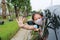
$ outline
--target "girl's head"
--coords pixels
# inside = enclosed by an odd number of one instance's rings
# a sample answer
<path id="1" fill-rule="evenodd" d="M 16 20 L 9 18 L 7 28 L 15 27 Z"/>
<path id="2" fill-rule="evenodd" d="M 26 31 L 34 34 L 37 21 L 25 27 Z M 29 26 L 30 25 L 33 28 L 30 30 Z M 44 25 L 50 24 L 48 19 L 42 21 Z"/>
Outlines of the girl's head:
<path id="1" fill-rule="evenodd" d="M 42 23 L 42 19 L 41 19 L 43 16 L 41 13 L 37 12 L 33 14 L 32 17 L 33 22 L 39 25 L 43 24 Z"/>
<path id="2" fill-rule="evenodd" d="M 32 17 L 33 22 L 34 21 L 43 17 L 43 15 L 41 13 L 37 12 L 33 14 Z"/>

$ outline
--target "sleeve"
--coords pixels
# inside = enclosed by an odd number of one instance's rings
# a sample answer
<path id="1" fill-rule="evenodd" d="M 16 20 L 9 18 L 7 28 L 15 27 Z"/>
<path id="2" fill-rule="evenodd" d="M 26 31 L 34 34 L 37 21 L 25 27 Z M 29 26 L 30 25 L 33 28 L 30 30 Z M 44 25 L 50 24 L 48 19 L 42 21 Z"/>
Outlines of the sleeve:
<path id="1" fill-rule="evenodd" d="M 29 25 L 33 25 L 34 28 L 39 28 L 39 26 L 32 21 L 28 21 L 27 24 Z"/>
<path id="2" fill-rule="evenodd" d="M 32 21 L 28 21 L 27 24 L 30 25 L 34 25 L 34 22 Z"/>

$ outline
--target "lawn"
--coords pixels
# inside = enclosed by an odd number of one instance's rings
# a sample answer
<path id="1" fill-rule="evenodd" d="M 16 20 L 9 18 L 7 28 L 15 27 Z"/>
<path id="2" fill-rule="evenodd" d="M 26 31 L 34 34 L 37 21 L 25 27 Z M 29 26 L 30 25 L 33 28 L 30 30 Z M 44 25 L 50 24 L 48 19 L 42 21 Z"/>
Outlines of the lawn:
<path id="1" fill-rule="evenodd" d="M 4 25 L 0 25 L 0 36 L 1 40 L 9 40 L 15 35 L 19 28 L 17 23 L 16 20 L 10 22 L 6 20 L 5 21 Z"/>
<path id="2" fill-rule="evenodd" d="M 27 19 L 29 19 L 33 16 L 28 16 Z"/>

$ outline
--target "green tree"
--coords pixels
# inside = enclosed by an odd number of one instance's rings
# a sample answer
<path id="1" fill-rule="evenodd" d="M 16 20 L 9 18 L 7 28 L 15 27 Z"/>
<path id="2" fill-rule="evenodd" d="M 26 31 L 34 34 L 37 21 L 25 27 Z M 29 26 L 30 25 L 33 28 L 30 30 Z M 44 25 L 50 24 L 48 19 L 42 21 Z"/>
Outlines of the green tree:
<path id="1" fill-rule="evenodd" d="M 11 15 L 14 10 L 13 9 L 13 5 L 9 2 L 11 1 L 7 0 L 7 2 L 6 2 L 9 13 L 10 19 L 11 17 Z"/>
<path id="2" fill-rule="evenodd" d="M 25 8 L 24 10 L 23 8 L 24 14 L 25 16 L 29 16 L 28 15 L 31 11 L 31 9 L 30 0 L 25 0 L 24 2 L 25 6 L 24 4 Z"/>
<path id="3" fill-rule="evenodd" d="M 24 14 L 30 12 L 31 8 L 30 4 L 30 0 L 9 0 L 11 1 L 7 0 L 14 6 L 15 13 L 17 18 L 19 13 L 21 10 Z"/>

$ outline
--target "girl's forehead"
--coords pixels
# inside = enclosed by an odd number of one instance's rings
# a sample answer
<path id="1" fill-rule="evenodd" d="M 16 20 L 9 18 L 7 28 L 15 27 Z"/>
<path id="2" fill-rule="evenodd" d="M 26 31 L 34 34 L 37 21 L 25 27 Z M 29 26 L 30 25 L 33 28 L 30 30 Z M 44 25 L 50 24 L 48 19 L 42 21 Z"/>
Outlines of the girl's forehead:
<path id="1" fill-rule="evenodd" d="M 37 14 L 34 15 L 34 20 L 36 20 L 42 17 L 40 16 L 42 15 Z"/>
<path id="2" fill-rule="evenodd" d="M 41 17 L 41 15 L 37 14 L 35 14 L 34 17 L 35 18 Z"/>

